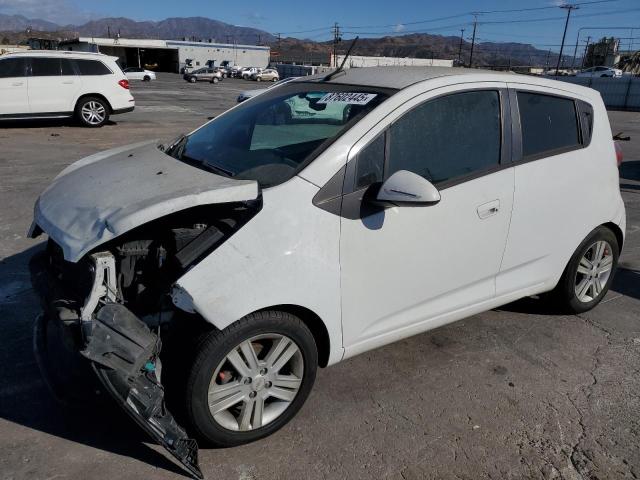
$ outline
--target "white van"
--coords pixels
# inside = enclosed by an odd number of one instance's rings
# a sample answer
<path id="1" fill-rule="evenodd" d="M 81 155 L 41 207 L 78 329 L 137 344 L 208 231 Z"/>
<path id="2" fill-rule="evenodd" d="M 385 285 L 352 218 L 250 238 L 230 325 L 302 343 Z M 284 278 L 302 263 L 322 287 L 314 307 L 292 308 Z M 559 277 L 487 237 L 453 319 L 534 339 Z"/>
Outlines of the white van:
<path id="1" fill-rule="evenodd" d="M 75 116 L 80 123 L 88 127 L 99 127 L 105 124 L 111 115 L 129 112 L 134 109 L 135 104 L 129 88 L 129 81 L 117 63 L 118 58 L 94 53 L 51 51 L 28 51 L 0 56 L 0 120 L 12 120 L 42 118 L 62 118 Z"/>
<path id="2" fill-rule="evenodd" d="M 62 172 L 37 200 L 31 237 L 44 232 L 50 236 L 42 276 L 52 278 L 41 325 L 63 325 L 84 357 L 90 359 L 104 385 L 147 430 L 197 475 L 193 444 L 162 405 L 164 391 L 180 400 L 168 406 L 181 410 L 190 432 L 209 444 L 231 447 L 267 436 L 282 427 L 299 410 L 312 388 L 317 368 L 525 297 L 544 294 L 563 311 L 582 312 L 597 306 L 610 287 L 624 239 L 625 210 L 619 189 L 616 153 L 605 106 L 595 89 L 530 76 L 452 68 L 355 68 L 333 75 L 300 78 L 244 102 L 166 147 L 150 141 L 85 157 Z M 44 362 L 44 372 L 56 361 Z"/>

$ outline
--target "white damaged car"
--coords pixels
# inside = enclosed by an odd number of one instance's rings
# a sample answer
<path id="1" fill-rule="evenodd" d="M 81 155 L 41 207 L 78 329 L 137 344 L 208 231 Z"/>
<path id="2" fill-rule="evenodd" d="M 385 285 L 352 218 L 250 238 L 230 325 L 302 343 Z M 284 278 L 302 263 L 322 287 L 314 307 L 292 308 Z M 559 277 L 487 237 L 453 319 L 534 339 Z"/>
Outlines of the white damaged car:
<path id="1" fill-rule="evenodd" d="M 596 90 L 528 76 L 450 68 L 361 68 L 324 76 L 300 78 L 236 106 L 190 134 L 164 146 L 151 141 L 89 156 L 65 169 L 38 198 L 30 235 L 48 234 L 48 245 L 33 268 L 34 283 L 42 293 L 44 308 L 37 330 L 40 363 L 46 376 L 60 358 L 49 355 L 55 331 L 71 355 L 79 352 L 108 390 L 135 420 L 198 477 L 197 446 L 190 436 L 216 446 L 235 446 L 264 437 L 284 426 L 302 406 L 313 385 L 317 368 L 522 298 L 545 293 L 566 311 L 583 312 L 597 305 L 610 287 L 624 239 L 625 209 L 619 192 L 616 153 L 604 104 Z M 168 411 L 178 414 L 184 430 Z"/>

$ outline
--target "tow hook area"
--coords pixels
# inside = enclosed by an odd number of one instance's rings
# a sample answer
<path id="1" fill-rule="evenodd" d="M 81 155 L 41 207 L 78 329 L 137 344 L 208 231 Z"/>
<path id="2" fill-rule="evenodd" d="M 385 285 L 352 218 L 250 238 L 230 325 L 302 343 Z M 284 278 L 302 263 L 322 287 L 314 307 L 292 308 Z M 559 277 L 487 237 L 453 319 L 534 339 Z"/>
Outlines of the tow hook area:
<path id="1" fill-rule="evenodd" d="M 165 406 L 164 389 L 160 381 L 161 367 L 159 356 L 161 345 L 159 336 L 152 332 L 147 325 L 123 305 L 118 303 L 113 258 L 108 252 L 92 255 L 95 267 L 93 288 L 81 313 L 81 326 L 85 342 L 81 354 L 92 362 L 93 369 L 106 389 L 135 421 L 181 463 L 195 478 L 204 479 L 198 464 L 198 446 L 177 423 Z"/>

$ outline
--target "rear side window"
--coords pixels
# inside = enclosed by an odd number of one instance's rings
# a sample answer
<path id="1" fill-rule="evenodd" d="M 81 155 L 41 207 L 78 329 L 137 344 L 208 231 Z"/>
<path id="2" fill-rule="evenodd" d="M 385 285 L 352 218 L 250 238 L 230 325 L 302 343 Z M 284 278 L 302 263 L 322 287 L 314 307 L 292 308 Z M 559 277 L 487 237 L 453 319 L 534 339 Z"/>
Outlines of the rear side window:
<path id="1" fill-rule="evenodd" d="M 95 60 L 77 59 L 76 62 L 80 75 L 86 76 L 89 75 L 108 75 L 112 73 L 102 62 Z"/>
<path id="2" fill-rule="evenodd" d="M 488 170 L 498 165 L 500 161 L 501 141 L 501 125 L 500 100 L 498 91 L 472 91 L 443 96 L 426 102 L 407 113 L 390 127 L 389 152 L 387 177 L 399 170 L 406 170 L 419 174 L 434 183 L 439 183 Z"/>
<path id="3" fill-rule="evenodd" d="M 539 156 L 556 151 L 573 149 L 580 147 L 580 139 L 575 104 L 572 99 L 527 92 L 517 92 L 522 134 L 522 149 L 523 157 Z"/>
<path id="4" fill-rule="evenodd" d="M 68 76 L 75 75 L 75 71 L 74 70 L 72 60 L 64 58 L 66 59 L 61 59 L 61 65 L 62 75 L 64 76 Z"/>
<path id="5" fill-rule="evenodd" d="M 23 77 L 25 76 L 26 67 L 26 63 L 24 58 L 8 58 L 0 60 L 0 78 Z"/>
<path id="6" fill-rule="evenodd" d="M 61 76 L 61 66 L 59 58 L 39 58 L 35 57 L 31 59 L 31 75 L 35 77 L 48 76 Z"/>

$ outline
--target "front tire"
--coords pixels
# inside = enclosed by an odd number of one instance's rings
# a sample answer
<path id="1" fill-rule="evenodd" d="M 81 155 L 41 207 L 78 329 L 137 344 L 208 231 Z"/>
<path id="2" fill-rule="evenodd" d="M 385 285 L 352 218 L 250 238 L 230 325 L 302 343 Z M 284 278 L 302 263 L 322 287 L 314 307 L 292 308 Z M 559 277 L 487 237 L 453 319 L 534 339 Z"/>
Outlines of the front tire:
<path id="1" fill-rule="evenodd" d="M 601 226 L 591 232 L 575 251 L 552 295 L 563 310 L 572 313 L 581 313 L 593 309 L 604 297 L 610 288 L 619 259 L 619 246 L 615 234 L 608 228 Z"/>
<path id="2" fill-rule="evenodd" d="M 76 117 L 83 126 L 91 128 L 98 128 L 103 126 L 108 121 L 110 113 L 110 108 L 106 101 L 97 97 L 84 97 L 77 104 L 75 112 Z"/>
<path id="3" fill-rule="evenodd" d="M 189 80 L 190 83 L 196 83 L 197 79 L 195 77 L 191 77 Z"/>
<path id="4" fill-rule="evenodd" d="M 304 403 L 312 388 L 317 371 L 318 355 L 313 335 L 302 321 L 291 314 L 275 311 L 262 311 L 247 316 L 224 330 L 211 332 L 200 343 L 196 357 L 188 373 L 185 395 L 185 408 L 187 419 L 197 436 L 212 446 L 227 447 L 239 445 L 254 441 L 272 434 L 292 419 Z"/>
<path id="5" fill-rule="evenodd" d="M 219 81 L 220 80 L 216 77 L 213 77 L 211 81 L 212 84 L 217 84 Z"/>

